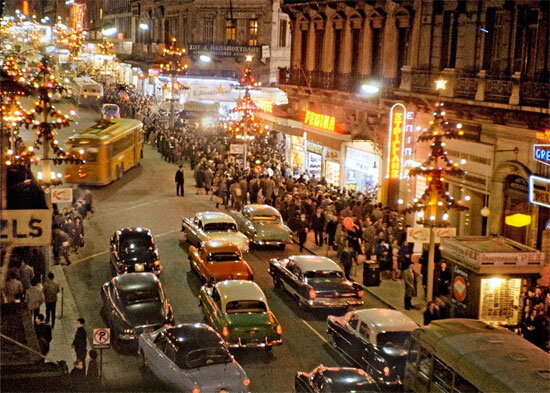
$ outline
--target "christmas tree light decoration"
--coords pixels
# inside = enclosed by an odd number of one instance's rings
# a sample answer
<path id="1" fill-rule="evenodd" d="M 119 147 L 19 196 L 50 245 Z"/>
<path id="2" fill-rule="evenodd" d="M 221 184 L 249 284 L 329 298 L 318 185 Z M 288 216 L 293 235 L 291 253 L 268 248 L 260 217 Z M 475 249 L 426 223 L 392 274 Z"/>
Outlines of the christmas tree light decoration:
<path id="1" fill-rule="evenodd" d="M 188 87 L 181 84 L 178 84 L 176 80 L 177 74 L 184 74 L 188 71 L 188 66 L 185 62 L 184 57 L 186 53 L 185 49 L 177 47 L 176 42 L 176 38 L 172 36 L 169 46 L 163 49 L 162 54 L 163 61 L 160 65 L 161 72 L 170 75 L 170 90 L 171 94 L 170 99 L 170 128 L 174 130 L 175 120 L 175 99 L 176 91 L 188 89 Z"/>

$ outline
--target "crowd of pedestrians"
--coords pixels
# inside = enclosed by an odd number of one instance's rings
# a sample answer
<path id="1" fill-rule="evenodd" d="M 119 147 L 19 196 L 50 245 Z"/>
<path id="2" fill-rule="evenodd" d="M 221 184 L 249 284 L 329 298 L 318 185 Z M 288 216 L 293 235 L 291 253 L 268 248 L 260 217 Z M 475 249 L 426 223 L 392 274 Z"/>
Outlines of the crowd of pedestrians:
<path id="1" fill-rule="evenodd" d="M 543 288 L 539 286 L 528 288 L 524 288 L 523 300 L 524 298 L 521 328 L 521 333 L 523 337 L 535 345 L 545 350 L 550 350 L 550 288 Z"/>

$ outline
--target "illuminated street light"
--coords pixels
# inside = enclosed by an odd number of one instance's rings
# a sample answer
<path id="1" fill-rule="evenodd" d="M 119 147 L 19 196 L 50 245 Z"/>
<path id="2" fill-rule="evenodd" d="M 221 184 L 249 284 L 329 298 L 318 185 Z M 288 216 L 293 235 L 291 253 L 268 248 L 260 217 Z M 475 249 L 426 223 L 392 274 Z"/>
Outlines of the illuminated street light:
<path id="1" fill-rule="evenodd" d="M 211 61 L 211 57 L 207 55 L 200 55 L 199 57 L 200 61 L 206 63 L 210 63 Z"/>
<path id="2" fill-rule="evenodd" d="M 437 90 L 442 90 L 446 89 L 446 86 L 447 80 L 441 79 L 437 80 L 435 82 L 436 87 L 434 88 Z"/>
<path id="3" fill-rule="evenodd" d="M 140 23 L 139 24 L 139 29 L 144 30 L 142 31 L 147 31 L 149 30 L 149 26 L 146 22 L 142 22 Z"/>
<path id="4" fill-rule="evenodd" d="M 371 95 L 377 94 L 380 90 L 380 88 L 377 84 L 368 82 L 362 85 L 361 86 L 361 90 L 364 94 Z"/>
<path id="5" fill-rule="evenodd" d="M 248 62 L 252 62 L 253 60 L 253 55 L 246 55 L 245 57 L 245 61 Z"/>
<path id="6" fill-rule="evenodd" d="M 117 26 L 109 25 L 105 25 L 101 31 L 102 35 L 104 36 L 111 37 L 117 34 L 118 30 L 116 27 Z"/>

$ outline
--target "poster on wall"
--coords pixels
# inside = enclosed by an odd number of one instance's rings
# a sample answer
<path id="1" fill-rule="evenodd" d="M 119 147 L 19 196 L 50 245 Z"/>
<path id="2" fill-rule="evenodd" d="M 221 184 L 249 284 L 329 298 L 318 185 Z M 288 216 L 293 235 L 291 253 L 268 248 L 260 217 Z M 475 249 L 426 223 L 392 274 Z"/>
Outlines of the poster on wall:
<path id="1" fill-rule="evenodd" d="M 468 271 L 457 265 L 455 265 L 453 271 L 453 275 L 454 277 L 452 285 L 452 297 L 451 301 L 454 305 L 466 310 L 467 307 L 469 283 Z"/>
<path id="2" fill-rule="evenodd" d="M 521 278 L 510 278 L 506 279 L 498 277 L 486 278 L 481 279 L 481 286 L 479 319 L 486 322 L 498 324 L 511 325 L 515 325 L 519 323 L 520 310 Z"/>
<path id="3" fill-rule="evenodd" d="M 309 174 L 319 180 L 320 180 L 321 176 L 322 155 L 311 153 L 312 152 L 308 153 L 308 168 Z"/>

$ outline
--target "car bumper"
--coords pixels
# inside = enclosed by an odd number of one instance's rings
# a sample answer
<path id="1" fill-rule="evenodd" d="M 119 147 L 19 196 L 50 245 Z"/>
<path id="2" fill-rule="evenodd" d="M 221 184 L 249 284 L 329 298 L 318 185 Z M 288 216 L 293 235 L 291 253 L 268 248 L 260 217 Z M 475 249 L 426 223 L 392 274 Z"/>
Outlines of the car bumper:
<path id="1" fill-rule="evenodd" d="M 230 341 L 225 343 L 231 348 L 263 348 L 270 347 L 282 344 L 282 338 L 274 340 L 270 340 L 266 337 L 261 341 L 247 341 L 243 342 L 240 337 L 235 341 Z"/>
<path id="2" fill-rule="evenodd" d="M 364 303 L 361 299 L 351 298 L 317 298 L 319 299 L 309 300 L 304 303 L 311 308 L 345 308 L 349 307 L 360 306 Z"/>
<path id="3" fill-rule="evenodd" d="M 292 241 L 288 240 L 268 240 L 255 239 L 251 240 L 251 244 L 257 245 L 264 246 L 262 245 L 271 246 L 279 246 L 283 245 L 288 244 Z"/>

